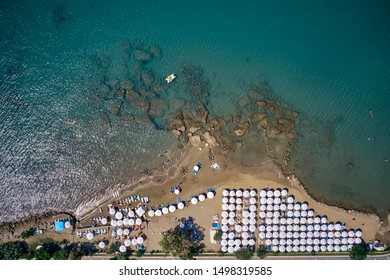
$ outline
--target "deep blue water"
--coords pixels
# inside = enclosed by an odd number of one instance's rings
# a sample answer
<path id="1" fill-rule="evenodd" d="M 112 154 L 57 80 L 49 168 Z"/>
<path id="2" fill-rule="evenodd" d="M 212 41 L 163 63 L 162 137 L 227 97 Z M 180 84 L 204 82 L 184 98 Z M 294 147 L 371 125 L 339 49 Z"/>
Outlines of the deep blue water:
<path id="1" fill-rule="evenodd" d="M 164 57 L 147 65 L 156 75 L 164 77 L 187 63 L 202 66 L 211 86 L 208 108 L 212 114 L 226 117 L 234 113 L 237 101 L 246 95 L 248 87 L 255 82 L 268 81 L 275 94 L 299 112 L 300 119 L 311 122 L 300 129 L 297 150 L 293 155 L 293 170 L 312 193 L 332 201 L 342 202 L 355 207 L 371 206 L 380 211 L 390 208 L 390 147 L 390 5 L 389 1 L 248 1 L 163 1 L 94 1 L 6 1 L 0 2 L 0 221 L 50 209 L 74 209 L 82 203 L 104 193 L 107 188 L 130 181 L 146 168 L 159 167 L 166 158 L 164 151 L 176 151 L 175 139 L 163 131 L 157 131 L 148 125 L 132 127 L 123 126 L 120 119 L 106 111 L 110 100 L 90 100 L 86 92 L 102 77 L 123 79 L 132 70 L 124 62 L 123 40 L 142 41 L 144 45 L 157 44 L 162 51 Z M 108 65 L 98 70 L 92 62 L 94 57 L 104 58 Z M 183 93 L 180 87 L 169 91 L 162 98 L 168 100 Z"/>

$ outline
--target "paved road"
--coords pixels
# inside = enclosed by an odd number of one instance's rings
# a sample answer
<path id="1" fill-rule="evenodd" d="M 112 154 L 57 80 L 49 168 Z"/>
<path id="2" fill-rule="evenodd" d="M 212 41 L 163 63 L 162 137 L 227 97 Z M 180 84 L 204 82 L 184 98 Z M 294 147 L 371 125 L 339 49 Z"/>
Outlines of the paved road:
<path id="1" fill-rule="evenodd" d="M 315 255 L 311 256 L 267 256 L 265 260 L 350 260 L 350 257 L 346 255 L 345 256 L 335 255 Z M 210 256 L 204 255 L 206 256 L 199 256 L 195 259 L 202 260 L 236 260 L 235 256 Z M 179 260 L 179 257 L 151 256 L 143 256 L 141 260 Z M 367 260 L 390 260 L 390 252 L 384 255 L 367 256 Z M 112 258 L 114 256 L 106 255 L 95 255 L 91 257 L 83 257 L 83 259 L 89 260 L 93 259 L 96 260 L 107 260 Z M 253 260 L 259 259 L 260 258 L 254 257 Z"/>

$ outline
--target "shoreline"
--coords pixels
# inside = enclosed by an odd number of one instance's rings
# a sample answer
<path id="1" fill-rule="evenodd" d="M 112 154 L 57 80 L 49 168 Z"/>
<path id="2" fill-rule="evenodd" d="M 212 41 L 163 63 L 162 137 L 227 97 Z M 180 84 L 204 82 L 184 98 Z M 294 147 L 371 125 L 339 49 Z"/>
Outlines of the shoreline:
<path id="1" fill-rule="evenodd" d="M 177 198 L 161 190 L 168 190 L 169 186 L 177 185 L 180 181 L 183 185 L 183 192 L 181 196 L 195 194 L 209 187 L 213 186 L 217 192 L 217 199 L 213 200 L 214 205 L 204 206 L 214 212 L 219 211 L 221 202 L 219 198 L 223 188 L 248 188 L 252 187 L 261 188 L 268 187 L 272 188 L 285 187 L 289 188 L 289 193 L 294 195 L 297 201 L 309 203 L 309 207 L 314 209 L 317 214 L 326 215 L 329 220 L 346 222 L 349 228 L 362 228 L 366 242 L 376 240 L 387 241 L 388 228 L 384 229 L 385 225 L 381 225 L 379 216 L 375 213 L 367 213 L 360 211 L 353 211 L 352 215 L 345 213 L 344 209 L 337 206 L 329 205 L 317 200 L 306 189 L 295 176 L 283 174 L 271 160 L 267 161 L 258 166 L 245 167 L 237 164 L 223 155 L 216 153 L 213 160 L 208 159 L 208 146 L 196 147 L 189 145 L 184 148 L 182 153 L 172 165 L 164 171 L 145 177 L 137 183 L 121 190 L 119 197 L 109 197 L 98 205 L 85 208 L 77 214 L 70 212 L 54 212 L 37 215 L 18 221 L 0 224 L 0 236 L 4 242 L 16 239 L 17 233 L 36 224 L 43 224 L 54 217 L 63 214 L 74 215 L 80 224 L 86 222 L 90 218 L 99 214 L 99 208 L 106 208 L 108 204 L 113 204 L 122 198 L 141 193 L 150 197 L 153 204 L 157 202 L 165 202 Z M 192 167 L 199 160 L 205 166 L 197 177 L 192 174 Z M 218 162 L 222 165 L 222 170 L 214 170 L 206 166 L 212 162 Z M 181 213 L 192 215 L 193 206 L 186 209 Z M 160 228 L 171 225 L 171 221 L 165 220 Z M 152 248 L 159 247 L 156 239 L 153 244 L 148 245 Z M 207 224 L 209 217 L 205 217 L 203 222 Z M 13 235 L 8 231 L 13 228 Z M 200 216 L 197 220 L 204 219 Z M 184 174 L 183 170 L 188 170 Z"/>

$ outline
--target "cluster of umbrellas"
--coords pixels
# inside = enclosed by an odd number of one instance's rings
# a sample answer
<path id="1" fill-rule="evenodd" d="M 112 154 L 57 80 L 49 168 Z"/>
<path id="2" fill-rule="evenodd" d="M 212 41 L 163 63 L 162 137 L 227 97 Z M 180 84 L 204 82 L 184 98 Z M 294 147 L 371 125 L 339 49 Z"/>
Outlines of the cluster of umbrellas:
<path id="1" fill-rule="evenodd" d="M 258 218 L 256 211 L 256 205 L 249 202 L 252 198 L 256 199 L 256 190 L 247 191 L 235 190 L 224 190 L 222 200 L 222 230 L 223 234 L 221 242 L 221 251 L 233 252 L 242 245 L 247 245 L 245 239 L 249 237 L 254 233 L 256 224 L 258 224 L 258 232 L 259 242 L 268 246 L 269 250 L 282 252 L 343 251 L 347 251 L 355 244 L 361 244 L 362 231 L 360 229 L 354 230 L 345 230 L 340 222 L 334 223 L 329 223 L 326 216 L 315 216 L 313 209 L 309 209 L 308 203 L 294 202 L 294 197 L 288 194 L 288 189 L 276 190 L 263 189 L 258 192 L 259 196 L 259 207 Z M 242 211 L 242 199 L 250 203 L 249 209 Z M 236 220 L 237 213 L 241 213 L 242 219 Z"/>
<path id="2" fill-rule="evenodd" d="M 195 205 L 196 204 L 199 202 L 201 202 L 205 201 L 206 198 L 210 199 L 214 198 L 214 194 L 215 195 L 213 191 L 208 191 L 205 196 L 205 194 L 200 194 L 199 196 L 195 197 L 195 196 L 191 198 L 191 204 Z"/>
<path id="3" fill-rule="evenodd" d="M 129 238 L 125 240 L 123 244 L 119 247 L 119 251 L 123 253 L 124 252 L 126 252 L 128 246 L 129 248 L 132 245 L 142 245 L 144 241 L 144 238 L 141 236 L 138 237 L 135 237 L 131 239 Z"/>
<path id="4" fill-rule="evenodd" d="M 223 190 L 222 204 L 221 223 L 222 224 L 221 231 L 222 229 L 221 251 L 231 253 L 243 247 L 251 246 L 255 245 L 255 238 L 254 240 L 257 220 L 257 198 L 256 200 L 257 190 Z"/>

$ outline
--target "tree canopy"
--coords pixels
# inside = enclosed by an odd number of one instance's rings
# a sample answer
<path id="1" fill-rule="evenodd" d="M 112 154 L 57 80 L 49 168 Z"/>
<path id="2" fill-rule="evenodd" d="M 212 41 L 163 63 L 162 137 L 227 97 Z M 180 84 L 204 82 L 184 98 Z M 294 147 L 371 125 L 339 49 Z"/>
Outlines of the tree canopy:
<path id="1" fill-rule="evenodd" d="M 357 244 L 353 245 L 353 246 L 350 252 L 350 258 L 353 260 L 362 260 L 366 258 L 368 251 L 366 244 L 362 243 L 361 244 Z"/>
<path id="2" fill-rule="evenodd" d="M 237 250 L 235 253 L 236 258 L 242 260 L 247 260 L 251 259 L 251 258 L 253 255 L 253 251 L 247 248 L 244 248 Z"/>
<path id="3" fill-rule="evenodd" d="M 9 243 L 1 244 L 0 247 L 0 259 L 5 260 L 16 260 L 21 258 L 24 254 L 25 253 L 22 244 L 19 242 L 11 242 Z"/>

